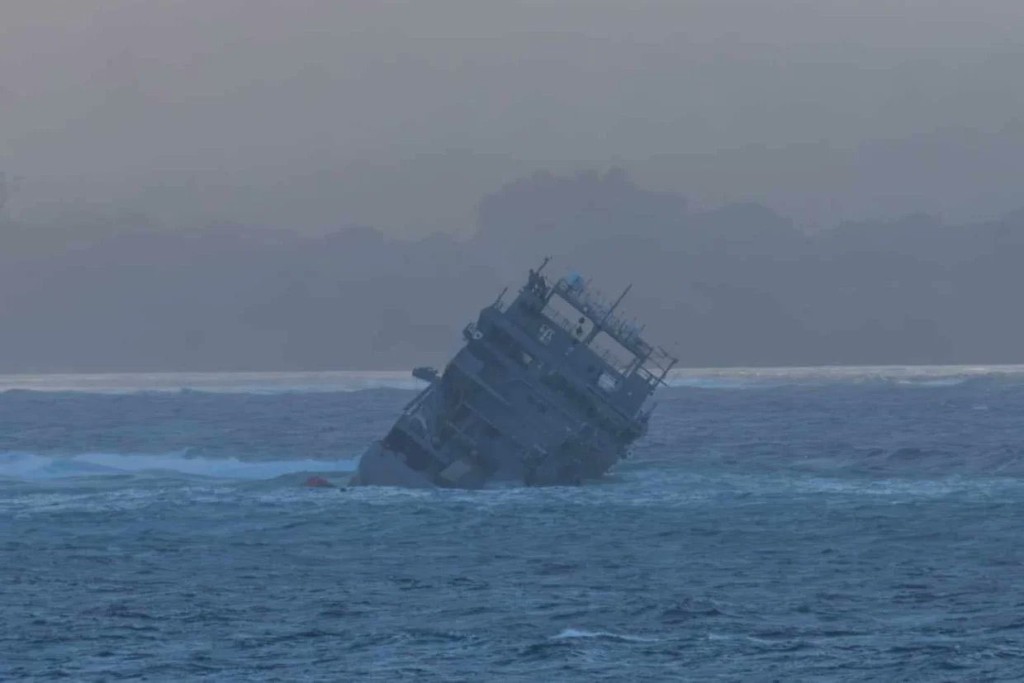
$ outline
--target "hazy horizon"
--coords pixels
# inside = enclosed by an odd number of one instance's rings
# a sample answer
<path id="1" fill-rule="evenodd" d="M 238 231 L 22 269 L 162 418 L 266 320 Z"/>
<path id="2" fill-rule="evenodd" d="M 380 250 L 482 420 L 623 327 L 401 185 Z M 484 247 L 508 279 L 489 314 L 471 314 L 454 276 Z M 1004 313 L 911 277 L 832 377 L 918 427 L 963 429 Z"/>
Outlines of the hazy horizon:
<path id="1" fill-rule="evenodd" d="M 393 236 L 472 232 L 479 197 L 538 168 L 561 174 L 620 166 L 645 187 L 683 194 L 698 207 L 753 200 L 790 217 L 803 229 L 828 229 L 849 220 L 876 220 L 911 212 L 931 213 L 954 223 L 989 219 L 1016 208 L 1024 162 L 1024 93 L 1017 84 L 1024 67 L 1024 7 L 1017 3 L 839 1 L 715 2 L 404 3 L 310 0 L 283 3 L 252 1 L 11 0 L 0 26 L 0 170 L 17 179 L 6 210 L 17 219 L 46 221 L 83 203 L 140 212 L 171 228 L 217 223 L 290 228 L 317 235 L 347 224 L 372 225 Z"/>
<path id="2" fill-rule="evenodd" d="M 698 366 L 1024 362 L 1024 325 L 1012 315 L 1024 273 L 1024 88 L 1024 5 L 1008 2 L 738 1 L 531 3 L 209 0 L 11 0 L 0 25 L 0 371 L 394 368 L 444 361 L 457 346 L 460 327 L 505 286 L 517 287 L 527 268 L 551 253 L 561 268 L 583 270 L 607 291 L 636 283 L 629 305 L 660 344 L 678 343 L 683 364 Z"/>
<path id="3" fill-rule="evenodd" d="M 645 189 L 620 170 L 560 176 L 539 172 L 505 185 L 480 200 L 476 230 L 463 240 L 439 234 L 419 239 L 395 239 L 371 227 L 351 227 L 320 236 L 219 226 L 183 231 L 167 230 L 133 214 L 106 217 L 81 214 L 58 226 L 8 221 L 0 254 L 0 372 L 56 372 L 392 369 L 422 364 L 442 365 L 459 346 L 459 331 L 507 285 L 515 292 L 527 269 L 551 254 L 553 276 L 578 269 L 607 293 L 635 284 L 622 309 L 647 325 L 649 339 L 676 354 L 685 367 L 762 366 L 1010 364 L 1024 362 L 1024 321 L 1010 314 L 1024 285 L 1024 209 L 981 224 L 950 225 L 920 213 L 807 234 L 785 217 L 757 204 L 731 204 L 709 209 L 694 207 L 683 196 Z"/>

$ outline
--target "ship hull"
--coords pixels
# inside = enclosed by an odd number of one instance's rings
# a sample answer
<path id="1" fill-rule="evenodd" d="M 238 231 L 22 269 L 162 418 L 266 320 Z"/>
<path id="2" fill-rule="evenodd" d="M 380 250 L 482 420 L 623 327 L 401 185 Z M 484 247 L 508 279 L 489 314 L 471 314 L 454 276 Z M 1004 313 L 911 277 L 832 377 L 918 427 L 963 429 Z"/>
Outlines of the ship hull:
<path id="1" fill-rule="evenodd" d="M 671 367 L 652 347 L 641 339 L 637 328 L 612 315 L 623 295 L 612 306 L 588 295 L 578 278 L 564 278 L 552 286 L 538 271 L 531 271 L 528 281 L 512 304 L 502 305 L 500 297 L 462 330 L 466 342 L 441 373 L 429 368 L 415 368 L 412 375 L 427 382 L 427 387 L 405 406 L 388 433 L 367 448 L 350 483 L 356 485 L 477 489 L 494 485 L 572 485 L 604 475 L 646 431 L 650 410 L 644 405 Z"/>
<path id="2" fill-rule="evenodd" d="M 383 446 L 380 442 L 376 442 L 367 449 L 360 459 L 356 472 L 350 480 L 350 485 L 373 486 L 388 486 L 410 488 L 434 488 L 435 484 L 423 473 L 413 469 L 406 464 L 404 456 Z"/>
<path id="3" fill-rule="evenodd" d="M 606 459 L 602 462 L 590 462 L 589 472 L 558 476 L 550 474 L 545 478 L 523 476 L 517 472 L 500 472 L 485 480 L 475 480 L 471 482 L 454 483 L 449 481 L 438 481 L 423 472 L 415 470 L 407 464 L 405 456 L 384 446 L 381 442 L 375 442 L 361 456 L 356 471 L 347 483 L 351 486 L 378 486 L 412 488 L 463 488 L 467 489 L 496 488 L 520 485 L 534 486 L 557 485 L 579 485 L 585 480 L 595 480 L 601 478 L 613 464 L 614 459 Z"/>

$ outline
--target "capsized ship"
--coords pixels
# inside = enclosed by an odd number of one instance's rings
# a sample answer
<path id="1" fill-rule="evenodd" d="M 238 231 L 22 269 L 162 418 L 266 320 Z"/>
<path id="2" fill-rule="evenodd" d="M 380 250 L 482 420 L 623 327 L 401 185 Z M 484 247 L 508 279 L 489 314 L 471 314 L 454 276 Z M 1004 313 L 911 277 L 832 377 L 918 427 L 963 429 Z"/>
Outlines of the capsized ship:
<path id="1" fill-rule="evenodd" d="M 547 258 L 537 270 L 530 269 L 526 284 L 511 303 L 503 303 L 505 291 L 462 331 L 466 342 L 440 375 L 433 368 L 416 368 L 412 374 L 429 385 L 405 407 L 390 431 L 365 451 L 350 484 L 416 487 L 480 488 L 490 485 L 568 485 L 599 477 L 628 453 L 629 446 L 646 433 L 654 406 L 649 401 L 676 362 L 668 353 L 647 343 L 642 336 L 643 328 L 618 316 L 617 309 L 630 287 L 610 305 L 576 273 L 551 282 L 543 273 Z"/>

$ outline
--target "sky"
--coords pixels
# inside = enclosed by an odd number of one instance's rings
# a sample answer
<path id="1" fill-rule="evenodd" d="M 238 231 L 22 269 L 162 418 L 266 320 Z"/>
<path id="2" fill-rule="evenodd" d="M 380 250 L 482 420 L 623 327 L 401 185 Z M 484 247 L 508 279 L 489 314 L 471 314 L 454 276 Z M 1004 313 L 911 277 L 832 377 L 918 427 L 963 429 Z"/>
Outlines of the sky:
<path id="1" fill-rule="evenodd" d="M 1023 204 L 1015 180 L 1024 170 L 1024 4 L 1016 1 L 708 0 L 665 2 L 389 2 L 382 0 L 5 0 L 0 15 L 0 169 L 11 180 L 10 215 L 45 222 L 80 204 L 141 212 L 169 228 L 222 224 L 288 228 L 319 235 L 348 225 L 372 225 L 393 236 L 473 232 L 480 197 L 539 168 L 559 173 L 621 166 L 646 187 L 682 194 L 699 206 L 754 200 L 790 216 L 807 231 L 923 210 L 957 222 L 993 217 Z"/>

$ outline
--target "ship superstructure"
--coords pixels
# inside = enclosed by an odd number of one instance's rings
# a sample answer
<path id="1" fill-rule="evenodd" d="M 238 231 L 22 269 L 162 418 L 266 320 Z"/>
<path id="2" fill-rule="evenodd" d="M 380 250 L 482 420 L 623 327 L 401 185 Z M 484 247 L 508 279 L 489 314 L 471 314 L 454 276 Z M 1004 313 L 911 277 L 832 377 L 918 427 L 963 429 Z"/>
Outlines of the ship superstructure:
<path id="1" fill-rule="evenodd" d="M 462 331 L 466 343 L 440 375 L 431 368 L 418 368 L 412 373 L 429 385 L 407 405 L 390 431 L 364 453 L 352 484 L 478 488 L 493 483 L 536 485 L 573 484 L 602 475 L 623 456 L 634 441 L 646 433 L 653 406 L 648 402 L 676 362 L 667 352 L 644 341 L 642 327 L 621 317 L 616 310 L 630 288 L 610 304 L 575 273 L 550 283 L 543 273 L 547 259 L 537 270 L 530 270 L 527 281 L 512 302 L 504 303 L 504 292 Z"/>

